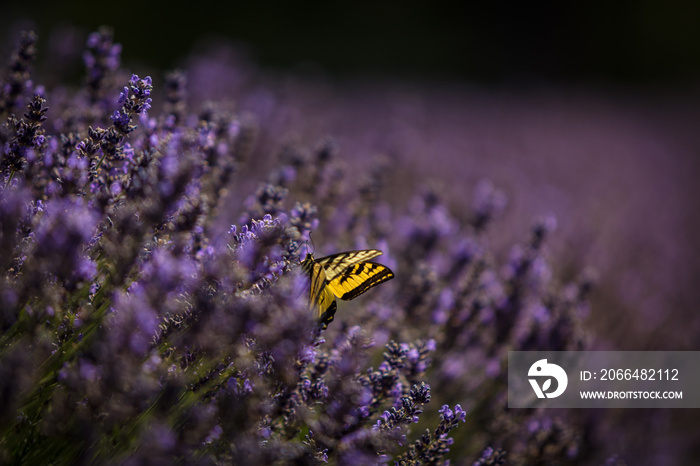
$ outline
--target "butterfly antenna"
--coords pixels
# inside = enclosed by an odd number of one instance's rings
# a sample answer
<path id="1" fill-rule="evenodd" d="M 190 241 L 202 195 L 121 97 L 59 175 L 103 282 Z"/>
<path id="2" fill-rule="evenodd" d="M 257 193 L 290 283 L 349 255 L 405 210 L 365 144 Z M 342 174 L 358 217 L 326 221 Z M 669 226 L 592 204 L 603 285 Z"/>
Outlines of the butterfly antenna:
<path id="1" fill-rule="evenodd" d="M 315 246 L 313 242 L 312 233 L 310 230 L 309 235 L 309 239 L 311 246 L 311 250 L 312 248 L 313 252 L 312 254 L 315 253 Z M 308 242 L 307 243 L 308 245 Z"/>
<path id="2" fill-rule="evenodd" d="M 297 252 L 301 250 L 302 246 L 306 246 L 306 253 L 308 253 L 310 248 L 308 241 L 304 241 L 298 245 L 295 250 L 295 252 Z M 297 257 L 299 264 L 301 264 L 303 262 L 301 254 L 298 254 Z"/>

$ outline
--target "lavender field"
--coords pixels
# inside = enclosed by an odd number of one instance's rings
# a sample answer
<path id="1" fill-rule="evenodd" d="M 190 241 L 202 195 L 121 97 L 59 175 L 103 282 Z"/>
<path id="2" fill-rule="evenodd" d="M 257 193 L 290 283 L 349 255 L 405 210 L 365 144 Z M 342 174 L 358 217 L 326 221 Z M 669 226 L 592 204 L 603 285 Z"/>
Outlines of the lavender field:
<path id="1" fill-rule="evenodd" d="M 180 70 L 132 69 L 121 64 L 128 55 L 109 28 L 57 42 L 39 54 L 35 33 L 18 34 L 3 60 L 0 94 L 0 267 L 0 464 L 478 464 L 687 464 L 699 455 L 698 416 L 691 410 L 508 410 L 505 388 L 508 350 L 696 350 L 700 330 L 698 279 L 700 222 L 697 214 L 700 93 L 559 87 L 511 90 L 414 80 L 332 80 L 319 73 L 280 74 L 262 70 L 229 45 L 210 43 L 191 55 Z M 339 302 L 335 320 L 322 332 L 309 311 L 300 262 L 310 250 L 317 256 L 367 247 L 384 251 L 378 260 L 392 269 L 396 277 L 352 302 Z"/>

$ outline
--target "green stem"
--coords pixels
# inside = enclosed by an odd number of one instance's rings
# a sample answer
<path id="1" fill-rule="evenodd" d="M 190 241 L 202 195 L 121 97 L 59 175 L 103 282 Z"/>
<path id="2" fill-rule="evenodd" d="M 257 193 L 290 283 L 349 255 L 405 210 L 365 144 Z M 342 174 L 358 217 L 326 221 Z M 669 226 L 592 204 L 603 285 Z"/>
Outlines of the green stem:
<path id="1" fill-rule="evenodd" d="M 101 166 L 106 156 L 106 154 L 103 150 L 103 154 L 102 156 L 97 163 L 95 167 L 95 171 L 97 172 Z"/>
<path id="2" fill-rule="evenodd" d="M 13 168 L 10 173 L 10 175 L 5 185 L 6 188 L 10 186 L 12 180 L 15 174 L 16 170 Z"/>

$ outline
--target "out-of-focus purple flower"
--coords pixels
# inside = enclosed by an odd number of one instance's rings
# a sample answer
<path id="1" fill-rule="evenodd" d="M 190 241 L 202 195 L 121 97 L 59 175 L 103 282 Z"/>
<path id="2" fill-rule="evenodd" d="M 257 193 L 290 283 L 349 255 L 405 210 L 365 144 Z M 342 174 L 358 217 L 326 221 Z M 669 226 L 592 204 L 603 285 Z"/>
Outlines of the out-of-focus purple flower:
<path id="1" fill-rule="evenodd" d="M 506 464 L 506 453 L 502 449 L 498 449 L 494 450 L 492 447 L 488 446 L 483 451 L 481 456 L 478 460 L 473 463 L 473 466 L 493 466 L 497 465 Z"/>
<path id="2" fill-rule="evenodd" d="M 26 91 L 32 92 L 30 76 L 32 65 L 36 55 L 36 45 L 37 37 L 35 33 L 31 31 L 21 31 L 19 42 L 12 54 L 8 68 L 9 72 L 5 81 L 0 89 L 0 115 L 9 115 L 13 113 L 14 109 L 22 105 L 21 101 Z"/>
<path id="3" fill-rule="evenodd" d="M 111 321 L 112 348 L 115 350 L 122 345 L 128 348 L 137 355 L 144 355 L 149 347 L 151 340 L 155 337 L 159 322 L 157 311 L 152 308 L 145 295 L 139 288 L 128 295 L 119 293 L 115 298 Z"/>
<path id="4" fill-rule="evenodd" d="M 211 443 L 215 440 L 219 439 L 220 438 L 223 431 L 223 430 L 220 425 L 216 425 L 211 431 L 204 441 L 206 443 Z"/>
<path id="5" fill-rule="evenodd" d="M 504 192 L 496 188 L 490 180 L 483 180 L 477 184 L 472 203 L 472 207 L 475 217 L 473 221 L 476 229 L 483 229 L 487 223 L 501 215 L 507 204 L 507 198 Z"/>
<path id="6" fill-rule="evenodd" d="M 110 28 L 103 27 L 98 32 L 94 32 L 89 35 L 87 41 L 87 48 L 83 55 L 84 63 L 86 67 L 87 83 L 92 103 L 96 103 L 100 99 L 104 98 L 104 92 L 107 85 L 106 81 L 110 78 L 112 74 L 120 65 L 121 53 L 122 49 L 120 44 L 113 42 L 113 32 Z"/>

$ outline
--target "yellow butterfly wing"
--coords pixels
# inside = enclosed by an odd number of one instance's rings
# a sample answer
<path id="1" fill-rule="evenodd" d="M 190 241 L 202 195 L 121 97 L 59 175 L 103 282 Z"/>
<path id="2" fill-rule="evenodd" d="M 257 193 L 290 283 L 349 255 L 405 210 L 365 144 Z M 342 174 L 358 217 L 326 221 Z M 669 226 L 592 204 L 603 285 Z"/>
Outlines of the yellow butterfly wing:
<path id="1" fill-rule="evenodd" d="M 393 272 L 384 265 L 367 261 L 382 254 L 378 249 L 351 251 L 334 254 L 315 260 L 309 253 L 301 264 L 302 269 L 310 275 L 309 305 L 313 310 L 315 316 L 321 323 L 324 328 L 332 321 L 337 308 L 336 297 L 346 300 L 351 300 L 367 291 L 368 289 L 394 277 Z"/>
<path id="2" fill-rule="evenodd" d="M 322 265 L 326 274 L 326 279 L 330 282 L 340 275 L 345 274 L 349 267 L 359 263 L 368 261 L 382 254 L 382 251 L 374 249 L 367 250 L 362 250 L 343 252 L 327 256 L 316 260 L 316 262 Z"/>
<path id="3" fill-rule="evenodd" d="M 313 309 L 315 317 L 326 325 L 332 320 L 337 309 L 337 305 L 335 300 L 335 296 L 329 287 L 323 267 L 319 264 L 314 262 L 311 266 L 311 280 L 309 296 L 309 306 Z"/>
<path id="4" fill-rule="evenodd" d="M 395 278 L 393 272 L 387 267 L 381 264 L 370 262 L 363 262 L 350 267 L 341 275 L 330 281 L 327 286 L 333 293 L 337 297 L 344 300 L 350 300 L 362 294 L 371 288 L 390 279 Z"/>

